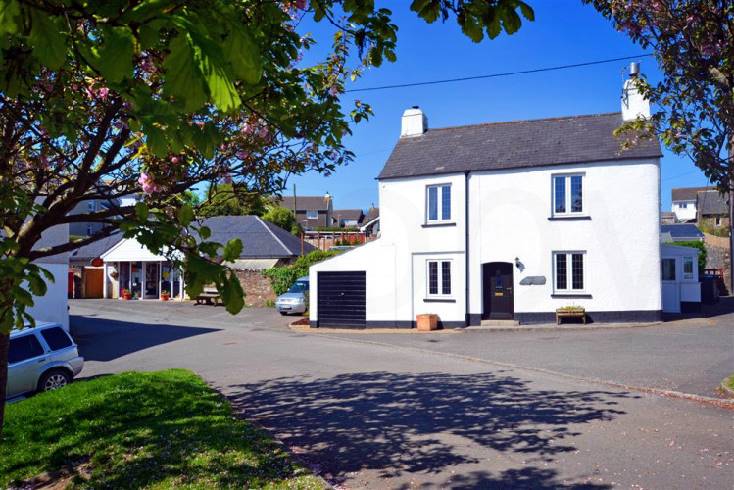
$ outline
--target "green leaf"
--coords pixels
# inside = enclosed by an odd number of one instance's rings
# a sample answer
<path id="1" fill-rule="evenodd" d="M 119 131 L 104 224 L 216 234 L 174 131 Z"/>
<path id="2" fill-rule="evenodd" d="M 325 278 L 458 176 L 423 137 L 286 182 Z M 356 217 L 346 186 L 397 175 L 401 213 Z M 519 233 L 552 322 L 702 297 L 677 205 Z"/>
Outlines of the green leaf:
<path id="1" fill-rule="evenodd" d="M 467 14 L 462 25 L 462 30 L 473 42 L 477 43 L 481 41 L 484 37 L 482 25 L 478 22 L 476 18 Z"/>
<path id="2" fill-rule="evenodd" d="M 102 45 L 92 50 L 95 56 L 93 64 L 101 73 L 107 79 L 112 82 L 120 82 L 126 77 L 131 77 L 133 70 L 134 39 L 132 33 L 128 27 L 104 27 L 102 30 Z"/>
<path id="3" fill-rule="evenodd" d="M 228 279 L 224 281 L 221 293 L 223 302 L 224 302 L 226 310 L 231 314 L 236 314 L 240 312 L 244 306 L 244 292 L 240 283 L 237 277 L 234 273 L 231 273 Z"/>
<path id="4" fill-rule="evenodd" d="M 201 108 L 208 100 L 204 81 L 195 59 L 194 48 L 189 35 L 185 33 L 179 33 L 170 44 L 170 53 L 163 65 L 166 72 L 164 90 L 167 95 L 183 101 L 184 108 L 188 112 L 194 112 Z"/>
<path id="5" fill-rule="evenodd" d="M 534 21 L 535 19 L 534 12 L 532 8 L 530 6 L 523 2 L 522 1 L 519 5 L 520 10 L 522 14 L 526 19 L 530 21 Z"/>
<path id="6" fill-rule="evenodd" d="M 178 210 L 177 217 L 180 224 L 184 226 L 188 226 L 192 222 L 194 218 L 194 212 L 192 206 L 189 204 L 185 204 Z"/>
<path id="7" fill-rule="evenodd" d="M 47 290 L 47 286 L 45 282 L 40 276 L 31 274 L 27 278 L 30 291 L 36 296 L 42 296 L 46 294 Z"/>
<path id="8" fill-rule="evenodd" d="M 211 237 L 211 230 L 209 227 L 205 226 L 201 226 L 198 231 L 200 236 L 203 240 L 205 240 Z"/>
<path id="9" fill-rule="evenodd" d="M 155 156 L 164 157 L 168 154 L 168 141 L 164 131 L 156 126 L 150 125 L 145 127 L 146 141 L 148 148 Z"/>
<path id="10" fill-rule="evenodd" d="M 224 246 L 223 249 L 223 260 L 226 262 L 233 262 L 240 257 L 243 249 L 243 244 L 239 238 L 229 240 Z"/>
<path id="11" fill-rule="evenodd" d="M 196 35 L 191 37 L 194 43 L 194 55 L 195 60 L 208 88 L 211 100 L 222 112 L 230 112 L 242 105 L 239 95 L 233 84 L 233 79 L 222 58 L 220 47 L 202 36 Z"/>
<path id="12" fill-rule="evenodd" d="M 139 202 L 135 204 L 135 212 L 136 216 L 139 221 L 147 221 L 149 210 L 147 204 L 143 202 Z"/>
<path id="13" fill-rule="evenodd" d="M 19 5 L 16 0 L 0 0 L 0 35 L 13 34 L 17 32 L 21 19 L 21 14 Z"/>
<path id="14" fill-rule="evenodd" d="M 262 61 L 259 48 L 252 38 L 248 31 L 242 25 L 234 26 L 225 40 L 223 48 L 225 57 L 229 62 L 236 77 L 250 84 L 255 84 L 259 82 L 262 76 Z"/>
<path id="15" fill-rule="evenodd" d="M 39 61 L 50 69 L 55 70 L 61 67 L 65 63 L 67 49 L 66 42 L 66 37 L 63 31 L 63 26 L 56 18 L 32 8 L 31 13 L 31 31 L 29 37 L 29 42 L 33 48 L 33 53 Z"/>

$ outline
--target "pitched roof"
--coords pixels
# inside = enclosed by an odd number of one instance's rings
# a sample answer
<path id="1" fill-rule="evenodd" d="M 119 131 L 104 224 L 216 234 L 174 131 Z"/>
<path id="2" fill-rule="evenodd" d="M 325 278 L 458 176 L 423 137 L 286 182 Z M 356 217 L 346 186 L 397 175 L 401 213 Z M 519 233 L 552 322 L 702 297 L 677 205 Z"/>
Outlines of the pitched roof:
<path id="1" fill-rule="evenodd" d="M 225 244 L 229 239 L 239 238 L 243 244 L 243 250 L 240 257 L 244 259 L 265 258 L 287 258 L 301 255 L 301 243 L 299 239 L 287 231 L 256 216 L 218 216 L 204 220 L 202 224 L 210 228 L 212 233 L 209 240 Z M 304 252 L 309 252 L 316 248 L 309 244 L 304 244 Z"/>
<path id="2" fill-rule="evenodd" d="M 628 150 L 620 150 L 620 140 L 613 135 L 613 131 L 622 124 L 621 113 L 604 114 L 521 121 L 480 124 L 427 130 L 423 135 L 400 138 L 377 179 L 387 178 L 471 171 L 508 169 L 641 158 L 657 158 L 662 156 L 658 140 L 644 139 Z"/>
<path id="3" fill-rule="evenodd" d="M 330 198 L 326 198 L 325 196 L 297 196 L 295 199 L 297 210 L 321 210 L 325 211 L 328 210 Z M 275 200 L 277 200 L 280 206 L 290 209 L 294 209 L 294 197 L 292 196 L 284 196 Z"/>
<path id="4" fill-rule="evenodd" d="M 344 220 L 354 220 L 359 221 L 363 218 L 364 214 L 363 210 L 359 209 L 342 209 L 340 210 L 333 210 L 332 215 L 334 218 Z"/>
<path id="5" fill-rule="evenodd" d="M 729 211 L 728 206 L 728 199 L 717 190 L 710 190 L 706 191 L 701 191 L 697 193 L 697 212 L 701 215 L 727 215 Z"/>
<path id="6" fill-rule="evenodd" d="M 671 189 L 672 201 L 695 201 L 697 197 L 697 193 L 703 191 L 711 190 L 715 190 L 717 188 L 709 185 L 704 187 L 697 187 L 675 188 Z"/>
<path id="7" fill-rule="evenodd" d="M 379 217 L 379 208 L 375 207 L 370 207 L 367 212 L 365 217 L 363 221 L 366 223 L 371 221 Z"/>
<path id="8" fill-rule="evenodd" d="M 123 239 L 121 232 L 117 231 L 109 236 L 79 248 L 72 252 L 70 256 L 70 260 L 74 261 L 74 260 L 78 261 L 83 260 L 87 261 L 95 258 L 100 257 Z"/>
<path id="9" fill-rule="evenodd" d="M 672 238 L 703 238 L 703 234 L 694 224 L 686 223 L 679 224 L 662 224 L 660 227 L 662 233 L 669 233 Z"/>

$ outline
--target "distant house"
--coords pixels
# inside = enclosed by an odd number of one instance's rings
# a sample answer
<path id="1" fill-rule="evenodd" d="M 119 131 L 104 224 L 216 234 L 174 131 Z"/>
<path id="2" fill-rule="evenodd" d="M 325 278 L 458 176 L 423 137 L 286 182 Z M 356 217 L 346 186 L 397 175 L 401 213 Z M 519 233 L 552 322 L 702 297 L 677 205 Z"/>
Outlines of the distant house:
<path id="1" fill-rule="evenodd" d="M 104 298 L 103 286 L 104 282 L 103 273 L 102 255 L 123 239 L 120 231 L 109 236 L 79 248 L 71 253 L 69 257 L 69 264 L 71 279 L 69 286 L 69 298 Z"/>
<path id="2" fill-rule="evenodd" d="M 697 218 L 697 197 L 698 193 L 704 191 L 715 190 L 715 187 L 707 186 L 709 187 L 699 187 L 673 188 L 671 192 L 672 196 L 672 203 L 671 210 L 676 216 L 678 222 L 694 222 Z"/>
<path id="3" fill-rule="evenodd" d="M 376 236 L 378 233 L 380 228 L 379 225 L 379 208 L 373 206 L 368 209 L 367 215 L 366 214 L 361 227 L 360 230 L 365 233 L 369 236 Z"/>
<path id="4" fill-rule="evenodd" d="M 256 306 L 263 306 L 275 297 L 268 279 L 262 275 L 262 271 L 281 265 L 289 264 L 300 256 L 315 249 L 312 245 L 303 242 L 289 232 L 255 216 L 219 216 L 206 219 L 202 222 L 213 232 L 209 240 L 225 244 L 229 239 L 238 238 L 244 243 L 241 255 L 230 267 L 235 269 L 247 296 L 245 303 Z M 168 291 L 172 299 L 183 300 L 185 286 L 182 271 L 176 269 L 166 256 L 154 254 L 133 238 L 120 240 L 101 255 L 103 262 L 103 298 L 119 298 L 126 288 L 136 299 L 159 300 L 162 291 Z"/>
<path id="5" fill-rule="evenodd" d="M 691 223 L 679 223 L 675 224 L 662 224 L 660 228 L 661 234 L 661 240 L 663 243 L 672 242 L 695 241 L 703 241 L 704 237 L 703 233 L 699 230 L 695 224 Z"/>
<path id="6" fill-rule="evenodd" d="M 278 200 L 279 205 L 294 212 L 297 221 L 304 229 L 311 229 L 319 227 L 328 227 L 333 225 L 333 199 L 328 193 L 323 196 L 284 196 Z"/>
<path id="7" fill-rule="evenodd" d="M 709 230 L 729 227 L 729 213 L 728 198 L 717 190 L 708 190 L 697 192 L 697 202 L 696 206 L 697 212 L 697 222 L 700 228 Z"/>
<path id="8" fill-rule="evenodd" d="M 82 201 L 75 206 L 69 214 L 73 215 L 88 214 L 102 211 L 112 208 L 133 206 L 140 200 L 140 196 L 135 194 L 130 194 L 119 198 L 111 199 L 93 199 Z M 95 222 L 76 222 L 69 224 L 69 233 L 71 237 L 79 237 L 90 236 L 100 231 L 103 227 L 103 223 Z"/>
<path id="9" fill-rule="evenodd" d="M 363 210 L 359 209 L 342 209 L 333 211 L 333 222 L 336 226 L 341 227 L 353 228 L 361 225 L 365 216 Z"/>
<path id="10" fill-rule="evenodd" d="M 661 211 L 661 224 L 673 224 L 677 222 L 677 218 L 674 212 L 671 212 Z"/>

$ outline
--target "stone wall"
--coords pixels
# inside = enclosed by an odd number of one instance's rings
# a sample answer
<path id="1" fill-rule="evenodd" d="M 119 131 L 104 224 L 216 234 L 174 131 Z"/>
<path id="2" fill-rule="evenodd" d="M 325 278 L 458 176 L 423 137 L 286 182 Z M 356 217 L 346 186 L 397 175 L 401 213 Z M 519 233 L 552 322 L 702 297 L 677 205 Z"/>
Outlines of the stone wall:
<path id="1" fill-rule="evenodd" d="M 707 251 L 707 261 L 706 268 L 711 269 L 723 269 L 724 283 L 728 287 L 730 284 L 730 269 L 729 265 L 730 261 L 729 252 L 729 237 L 718 237 L 704 232 L 704 239 Z"/>
<path id="2" fill-rule="evenodd" d="M 262 307 L 267 306 L 268 301 L 274 301 L 276 296 L 273 290 L 269 279 L 263 275 L 262 271 L 256 270 L 238 270 L 236 273 L 244 290 L 246 295 L 245 302 L 248 306 Z"/>

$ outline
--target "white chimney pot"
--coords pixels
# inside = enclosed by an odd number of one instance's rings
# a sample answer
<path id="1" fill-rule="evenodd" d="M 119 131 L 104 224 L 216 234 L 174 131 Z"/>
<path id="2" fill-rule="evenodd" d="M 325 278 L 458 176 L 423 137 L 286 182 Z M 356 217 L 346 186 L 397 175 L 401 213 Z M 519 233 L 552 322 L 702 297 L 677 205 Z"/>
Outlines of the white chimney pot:
<path id="1" fill-rule="evenodd" d="M 622 117 L 625 122 L 635 120 L 639 118 L 648 119 L 651 117 L 650 104 L 648 100 L 641 94 L 636 86 L 639 72 L 639 63 L 631 63 L 630 68 L 630 78 L 625 81 L 621 101 Z"/>
<path id="2" fill-rule="evenodd" d="M 419 136 L 425 133 L 428 128 L 428 123 L 426 115 L 423 112 L 418 106 L 413 106 L 413 107 L 404 111 L 401 122 L 401 137 L 408 137 Z"/>

